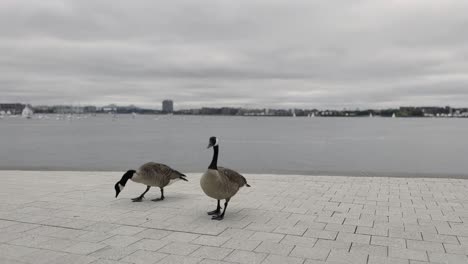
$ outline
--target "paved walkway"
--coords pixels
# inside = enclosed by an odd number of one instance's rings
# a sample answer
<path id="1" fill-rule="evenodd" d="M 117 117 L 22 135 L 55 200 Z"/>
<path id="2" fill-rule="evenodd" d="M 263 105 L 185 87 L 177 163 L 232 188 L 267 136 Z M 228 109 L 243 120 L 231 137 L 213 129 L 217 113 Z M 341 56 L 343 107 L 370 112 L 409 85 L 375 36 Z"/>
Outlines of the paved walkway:
<path id="1" fill-rule="evenodd" d="M 276 263 L 280 264 L 359 263 L 417 264 L 428 263 L 468 263 L 468 180 L 451 179 L 395 178 L 259 175 L 246 175 L 252 187 L 242 189 L 229 205 L 224 221 L 212 221 L 206 212 L 215 208 L 216 202 L 204 196 L 199 186 L 199 174 L 189 174 L 190 182 L 178 182 L 166 189 L 166 200 L 159 202 L 149 201 L 159 196 L 159 190 L 153 188 L 147 195 L 147 199 L 140 203 L 132 203 L 130 198 L 138 196 L 146 187 L 129 182 L 117 200 L 112 186 L 121 176 L 122 172 L 48 172 L 0 171 L 0 263 L 32 263 L 36 264 L 71 263 L 105 263 L 109 264 L 128 263 L 200 263 L 204 264 L 227 263 Z"/>

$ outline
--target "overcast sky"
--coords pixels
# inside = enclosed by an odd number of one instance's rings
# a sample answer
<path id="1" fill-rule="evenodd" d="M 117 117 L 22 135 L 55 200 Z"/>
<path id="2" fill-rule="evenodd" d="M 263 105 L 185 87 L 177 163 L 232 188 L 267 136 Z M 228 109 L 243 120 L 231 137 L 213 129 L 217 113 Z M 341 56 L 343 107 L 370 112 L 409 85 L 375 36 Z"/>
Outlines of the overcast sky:
<path id="1" fill-rule="evenodd" d="M 379 108 L 406 105 L 437 105 L 468 106 L 468 0 L 350 0 L 343 1 L 245 0 L 211 1 L 119 0 L 0 0 L 0 102 L 20 102 L 34 104 L 89 104 L 102 105 L 111 103 L 158 108 L 164 98 L 174 99 L 176 108 L 207 106 L 340 108 L 369 107 Z"/>

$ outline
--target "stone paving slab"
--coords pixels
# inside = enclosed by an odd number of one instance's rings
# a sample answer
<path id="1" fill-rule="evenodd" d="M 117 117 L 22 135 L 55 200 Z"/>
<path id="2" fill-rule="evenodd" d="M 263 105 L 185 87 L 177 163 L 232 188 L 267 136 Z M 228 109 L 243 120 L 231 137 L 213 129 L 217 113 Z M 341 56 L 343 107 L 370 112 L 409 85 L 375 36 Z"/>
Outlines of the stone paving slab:
<path id="1" fill-rule="evenodd" d="M 0 197 L 0 263 L 74 263 L 78 264 L 119 263 L 160 263 L 279 263 L 364 263 L 468 263 L 468 180 L 440 178 L 400 178 L 280 175 L 245 175 L 252 187 L 243 189 L 231 200 L 224 221 L 212 221 L 206 212 L 215 208 L 216 201 L 205 196 L 199 186 L 200 173 L 188 174 L 189 182 L 178 182 L 165 189 L 166 200 L 157 203 L 150 200 L 159 197 L 159 190 L 153 187 L 141 203 L 134 203 L 129 199 L 137 196 L 145 190 L 144 186 L 130 182 L 116 200 L 113 186 L 124 173 L 118 172 L 0 171 L 1 186 Z"/>

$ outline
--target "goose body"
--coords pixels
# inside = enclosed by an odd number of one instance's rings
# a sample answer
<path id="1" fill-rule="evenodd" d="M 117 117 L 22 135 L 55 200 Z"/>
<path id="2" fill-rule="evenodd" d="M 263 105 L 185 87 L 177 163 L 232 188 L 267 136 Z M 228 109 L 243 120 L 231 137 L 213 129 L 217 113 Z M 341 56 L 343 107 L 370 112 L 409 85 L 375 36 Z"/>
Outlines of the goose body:
<path id="1" fill-rule="evenodd" d="M 157 163 L 153 162 L 149 162 L 142 165 L 131 179 L 134 182 L 140 183 L 144 184 L 148 186 L 157 187 L 163 188 L 179 180 L 186 177 L 185 175 L 175 170 L 164 164 Z"/>
<path id="2" fill-rule="evenodd" d="M 149 162 L 142 165 L 138 170 L 139 171 L 131 170 L 127 171 L 122 177 L 120 181 L 115 184 L 116 196 L 117 197 L 124 187 L 129 179 L 134 182 L 143 184 L 147 186 L 147 189 L 138 197 L 131 199 L 135 202 L 140 202 L 144 197 L 151 187 L 159 187 L 161 192 L 161 197 L 157 199 L 152 199 L 155 201 L 164 200 L 164 187 L 169 185 L 176 181 L 181 180 L 187 181 L 186 177 L 187 176 L 179 172 L 164 164 L 157 163 L 153 162 Z"/>
<path id="3" fill-rule="evenodd" d="M 208 147 L 213 147 L 213 158 L 211 163 L 206 172 L 202 176 L 200 180 L 200 186 L 206 195 L 217 200 L 217 209 L 208 213 L 209 215 L 213 215 L 212 219 L 217 220 L 223 220 L 227 206 L 230 200 L 238 191 L 241 187 L 245 186 L 250 187 L 246 180 L 242 175 L 235 171 L 227 168 L 217 166 L 218 152 L 219 152 L 218 139 L 215 137 L 211 137 L 209 143 Z M 220 200 L 225 200 L 225 206 L 223 211 L 221 214 Z"/>
<path id="4" fill-rule="evenodd" d="M 217 170 L 213 169 L 208 169 L 202 176 L 200 180 L 200 184 L 205 194 L 210 197 L 215 199 L 220 200 L 228 199 L 232 197 L 237 193 L 240 188 L 247 184 L 246 180 L 243 176 L 236 172 L 230 169 L 219 166 Z"/>

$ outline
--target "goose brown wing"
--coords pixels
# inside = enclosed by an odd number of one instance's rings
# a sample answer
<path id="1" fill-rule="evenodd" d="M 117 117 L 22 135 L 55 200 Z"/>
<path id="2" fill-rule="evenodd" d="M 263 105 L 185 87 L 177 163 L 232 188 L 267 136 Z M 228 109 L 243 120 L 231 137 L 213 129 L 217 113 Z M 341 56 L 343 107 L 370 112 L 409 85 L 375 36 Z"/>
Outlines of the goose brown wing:
<path id="1" fill-rule="evenodd" d="M 180 176 L 185 176 L 185 175 L 179 172 L 164 164 L 157 163 L 153 162 L 151 162 L 144 164 L 140 169 L 150 174 L 154 174 L 159 175 L 168 180 L 171 179 L 176 179 L 182 177 Z"/>
<path id="2" fill-rule="evenodd" d="M 233 170 L 226 168 L 222 167 L 218 167 L 218 172 L 223 175 L 226 176 L 229 180 L 231 182 L 238 184 L 239 187 L 241 187 L 245 185 L 249 186 L 244 176 Z"/>

